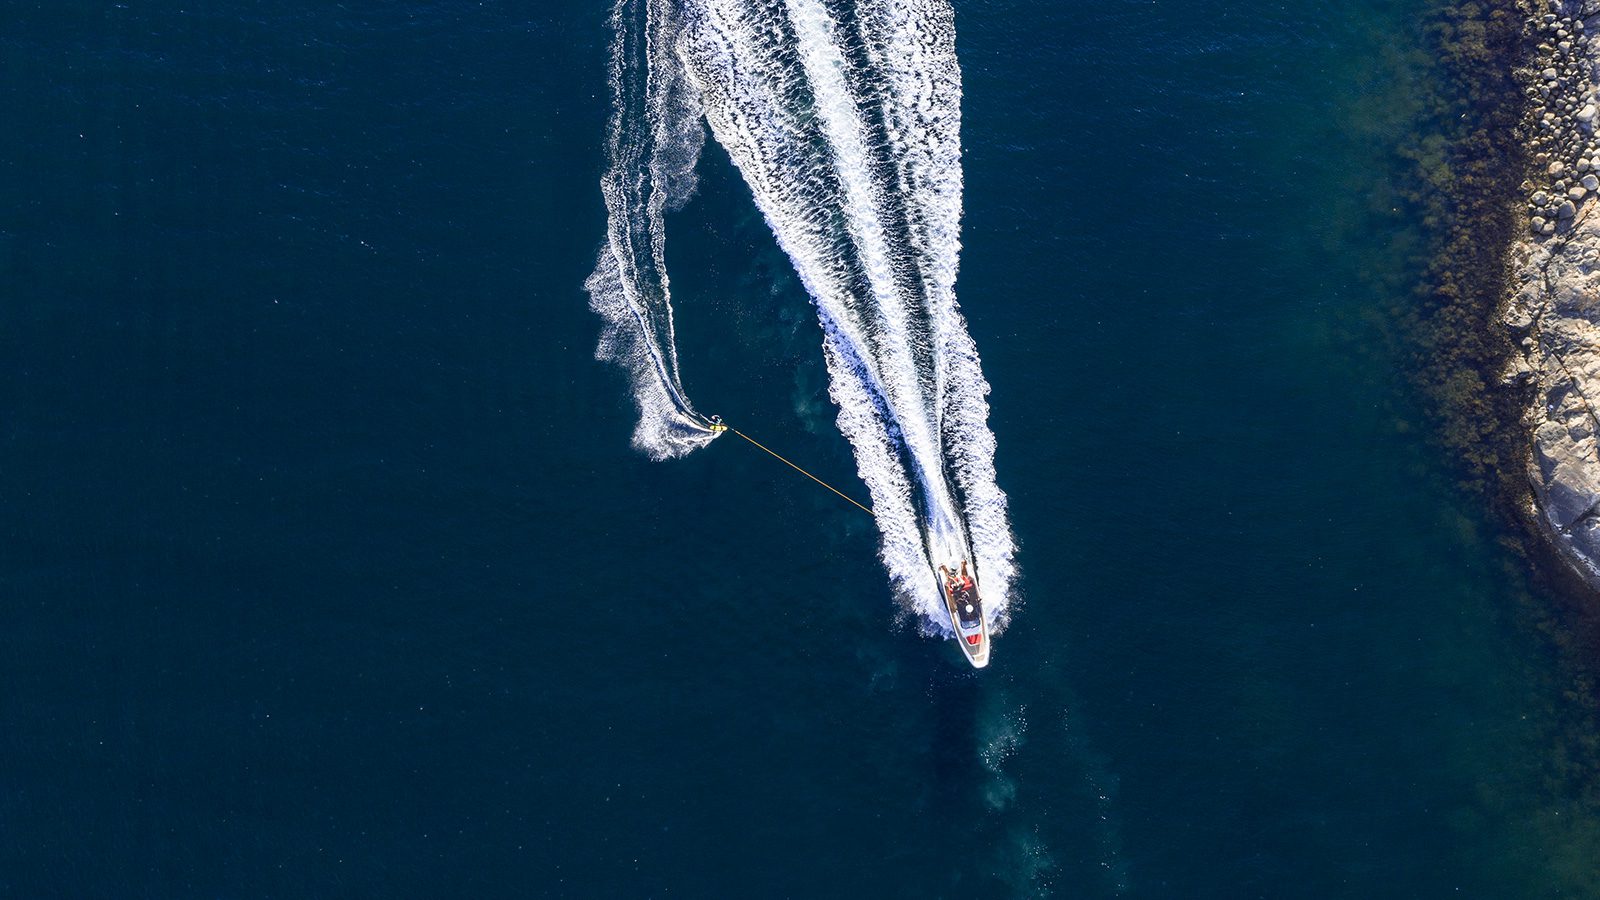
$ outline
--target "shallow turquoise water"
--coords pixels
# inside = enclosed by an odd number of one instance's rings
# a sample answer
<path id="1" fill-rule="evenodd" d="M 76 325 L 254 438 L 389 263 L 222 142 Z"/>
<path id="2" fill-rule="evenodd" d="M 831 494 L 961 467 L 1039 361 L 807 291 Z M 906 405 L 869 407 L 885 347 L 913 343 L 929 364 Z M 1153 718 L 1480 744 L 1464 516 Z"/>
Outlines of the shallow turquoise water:
<path id="1" fill-rule="evenodd" d="M 1558 662 L 1520 618 L 1493 530 L 1423 444 L 1375 315 L 1406 282 L 1414 231 L 1389 196 L 1392 153 L 1415 130 L 1420 4 L 1367 2 L 1243 10 L 1221 3 L 1112 3 L 1074 9 L 992 0 L 957 5 L 966 88 L 966 213 L 960 294 L 990 380 L 1001 471 L 1022 549 L 1022 605 L 984 674 L 897 621 L 864 517 L 755 453 L 724 441 L 679 463 L 652 464 L 629 450 L 630 412 L 619 376 L 590 359 L 597 327 L 581 292 L 602 224 L 605 14 L 587 5 L 395 4 L 379 12 L 262 1 L 228 13 L 73 5 L 21 11 L 4 29 L 0 171 L 0 349 L 4 350 L 0 570 L 0 886 L 20 896 L 488 895 L 755 896 L 1535 896 L 1592 887 L 1595 824 L 1546 764 L 1563 740 Z M 827 403 L 814 314 L 723 152 L 708 148 L 700 197 L 672 220 L 671 257 L 686 384 L 698 403 L 846 485 L 853 466 Z"/>

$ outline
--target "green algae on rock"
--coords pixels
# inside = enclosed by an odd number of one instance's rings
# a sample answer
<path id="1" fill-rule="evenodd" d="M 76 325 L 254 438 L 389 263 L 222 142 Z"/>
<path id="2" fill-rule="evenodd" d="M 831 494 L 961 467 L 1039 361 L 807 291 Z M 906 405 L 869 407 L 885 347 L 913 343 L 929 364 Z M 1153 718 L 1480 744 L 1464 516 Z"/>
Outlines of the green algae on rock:
<path id="1" fill-rule="evenodd" d="M 1411 164 L 1413 186 L 1408 197 L 1435 235 L 1417 290 L 1398 313 L 1413 346 L 1412 376 L 1438 425 L 1437 434 L 1446 451 L 1461 464 L 1462 480 L 1476 491 L 1513 497 L 1519 489 L 1497 475 L 1515 470 L 1520 398 L 1499 381 L 1514 348 L 1505 333 L 1492 325 L 1505 293 L 1507 249 L 1516 233 L 1515 186 L 1525 173 L 1530 152 L 1521 137 L 1523 90 L 1515 71 L 1530 57 L 1533 48 L 1523 25 L 1530 10 L 1526 3 L 1511 2 L 1470 2 L 1441 9 L 1427 30 L 1445 78 L 1435 79 L 1426 104 L 1433 124 L 1403 154 Z"/>

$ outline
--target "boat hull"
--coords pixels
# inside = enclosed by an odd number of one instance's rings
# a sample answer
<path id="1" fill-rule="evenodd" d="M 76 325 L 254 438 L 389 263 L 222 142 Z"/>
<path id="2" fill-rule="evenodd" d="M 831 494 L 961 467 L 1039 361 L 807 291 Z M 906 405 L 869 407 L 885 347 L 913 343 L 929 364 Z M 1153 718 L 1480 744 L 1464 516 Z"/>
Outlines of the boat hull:
<path id="1" fill-rule="evenodd" d="M 987 623 L 987 618 L 982 609 L 981 597 L 977 598 L 978 613 L 976 622 L 972 624 L 963 623 L 954 597 L 949 590 L 942 590 L 945 599 L 947 611 L 959 645 L 966 659 L 974 668 L 981 669 L 988 665 L 990 656 L 990 639 Z"/>

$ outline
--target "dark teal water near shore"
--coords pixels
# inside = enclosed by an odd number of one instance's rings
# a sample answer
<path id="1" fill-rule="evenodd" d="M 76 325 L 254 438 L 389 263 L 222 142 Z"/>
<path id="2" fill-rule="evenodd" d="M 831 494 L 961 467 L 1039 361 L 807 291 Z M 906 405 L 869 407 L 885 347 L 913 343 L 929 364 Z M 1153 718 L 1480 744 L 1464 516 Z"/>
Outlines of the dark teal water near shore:
<path id="1" fill-rule="evenodd" d="M 1593 892 L 1600 826 L 1556 761 L 1573 755 L 1561 663 L 1516 611 L 1523 593 L 1487 519 L 1426 445 L 1381 323 L 1425 234 L 1396 201 L 1394 154 L 1421 122 L 1423 3 L 1046 5 L 996 0 L 956 4 L 965 94 L 966 208 L 960 297 L 990 379 L 999 468 L 1021 548 L 1021 602 L 985 673 L 897 621 L 865 517 L 748 448 L 723 441 L 684 460 L 655 465 L 628 449 L 631 411 L 619 376 L 591 359 L 598 324 L 581 291 L 601 230 L 607 10 L 584 4 L 395 3 L 378 10 L 260 0 L 223 12 L 166 3 L 19 7 L 0 37 L 0 618 L 0 892 L 20 896 L 1544 896 Z M 849 487 L 853 464 L 827 402 L 815 315 L 723 151 L 708 146 L 699 197 L 672 220 L 669 246 L 685 382 L 696 402 Z"/>

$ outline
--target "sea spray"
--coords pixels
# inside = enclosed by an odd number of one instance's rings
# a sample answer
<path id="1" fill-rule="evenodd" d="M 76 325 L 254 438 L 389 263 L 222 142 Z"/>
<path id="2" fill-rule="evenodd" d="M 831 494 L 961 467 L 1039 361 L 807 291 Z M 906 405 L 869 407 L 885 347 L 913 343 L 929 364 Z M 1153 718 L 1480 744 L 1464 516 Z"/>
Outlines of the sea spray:
<path id="1" fill-rule="evenodd" d="M 593 310 L 605 320 L 595 356 L 618 364 L 628 375 L 639 418 L 633 437 L 633 445 L 657 460 L 687 454 L 715 439 L 686 397 L 679 372 L 668 275 L 664 258 L 665 212 L 682 206 L 696 189 L 695 167 L 705 138 L 698 98 L 687 86 L 673 54 L 680 21 L 673 0 L 619 0 L 612 13 L 613 38 L 610 77 L 613 106 L 608 135 L 608 167 L 601 181 L 608 213 L 607 234 L 594 272 L 586 282 Z"/>

